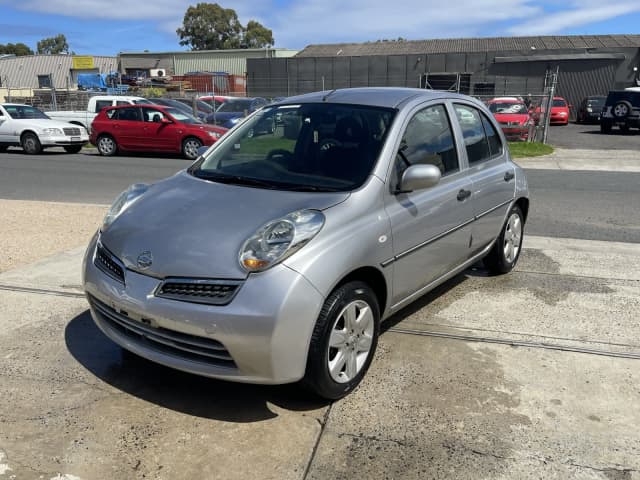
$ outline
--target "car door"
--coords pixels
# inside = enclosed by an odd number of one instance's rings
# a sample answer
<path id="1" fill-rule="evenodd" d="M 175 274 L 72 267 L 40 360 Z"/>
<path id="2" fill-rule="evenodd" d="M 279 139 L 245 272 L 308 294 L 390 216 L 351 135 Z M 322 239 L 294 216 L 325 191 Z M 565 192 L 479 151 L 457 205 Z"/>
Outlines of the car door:
<path id="1" fill-rule="evenodd" d="M 453 106 L 464 141 L 469 177 L 472 183 L 472 195 L 471 202 L 475 216 L 470 243 L 472 254 L 480 251 L 493 242 L 499 233 L 515 194 L 515 167 L 508 159 L 507 150 L 497 130 L 496 126 L 480 108 L 469 103 L 455 102 Z"/>
<path id="2" fill-rule="evenodd" d="M 464 164 L 456 146 L 450 113 L 444 102 L 415 109 L 406 124 L 390 181 L 390 189 L 384 204 L 391 223 L 394 257 L 385 263 L 385 267 L 393 266 L 393 305 L 398 305 L 418 294 L 427 286 L 464 262 L 469 256 L 469 243 L 473 211 L 470 201 L 471 183 L 466 175 Z M 403 172 L 408 166 L 421 163 L 434 164 L 440 168 L 442 175 L 440 182 L 433 187 L 406 193 L 397 193 L 396 189 Z"/>
<path id="3" fill-rule="evenodd" d="M 135 106 L 118 108 L 117 118 L 114 122 L 112 127 L 116 141 L 121 147 L 127 150 L 144 150 L 145 133 L 140 108 Z"/>
<path id="4" fill-rule="evenodd" d="M 0 106 L 0 143 L 7 143 L 14 142 L 16 138 L 11 135 L 12 131 L 11 124 L 11 116 Z"/>
<path id="5" fill-rule="evenodd" d="M 145 149 L 155 151 L 176 151 L 176 130 L 173 123 L 167 123 L 168 117 L 161 110 L 150 107 L 142 107 L 142 115 L 144 123 L 144 139 L 140 142 Z"/>

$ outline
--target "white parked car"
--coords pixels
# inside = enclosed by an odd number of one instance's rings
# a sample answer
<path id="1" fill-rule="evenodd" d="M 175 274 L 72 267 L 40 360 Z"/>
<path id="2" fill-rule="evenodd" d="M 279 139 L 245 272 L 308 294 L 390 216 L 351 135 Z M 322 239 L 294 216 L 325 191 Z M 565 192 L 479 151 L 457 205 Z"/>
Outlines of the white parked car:
<path id="1" fill-rule="evenodd" d="M 63 147 L 68 153 L 78 153 L 89 140 L 88 133 L 84 127 L 63 122 L 53 120 L 37 108 L 28 105 L 14 104 L 0 104 L 0 152 L 6 151 L 9 146 L 20 146 L 27 154 L 38 154 L 45 148 L 59 146 Z"/>

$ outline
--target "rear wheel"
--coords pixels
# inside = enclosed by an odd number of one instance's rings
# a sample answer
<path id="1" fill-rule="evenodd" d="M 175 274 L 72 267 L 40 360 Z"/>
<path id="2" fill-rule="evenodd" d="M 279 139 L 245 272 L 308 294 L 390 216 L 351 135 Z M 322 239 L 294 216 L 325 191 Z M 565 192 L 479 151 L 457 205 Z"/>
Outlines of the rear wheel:
<path id="1" fill-rule="evenodd" d="M 96 146 L 100 155 L 105 156 L 112 156 L 116 154 L 118 147 L 116 141 L 109 135 L 102 135 L 98 137 Z"/>
<path id="2" fill-rule="evenodd" d="M 22 135 L 21 141 L 21 145 L 25 153 L 30 154 L 38 154 L 42 151 L 42 147 L 40 142 L 37 136 L 34 133 L 28 132 Z"/>
<path id="3" fill-rule="evenodd" d="M 484 264 L 491 273 L 496 274 L 502 274 L 511 271 L 515 266 L 520 255 L 524 230 L 524 217 L 521 209 L 516 204 L 511 210 L 496 242 L 488 255 L 484 258 Z"/>
<path id="4" fill-rule="evenodd" d="M 338 288 L 327 298 L 316 323 L 310 345 L 306 371 L 303 383 L 308 389 L 323 398 L 334 400 L 344 397 L 358 385 L 368 370 L 376 349 L 379 333 L 380 316 L 378 303 L 375 295 L 369 286 L 362 282 L 350 282 Z"/>
<path id="5" fill-rule="evenodd" d="M 82 148 L 82 145 L 72 145 L 68 146 L 64 146 L 64 150 L 68 153 L 75 154 L 80 152 Z"/>
<path id="6" fill-rule="evenodd" d="M 612 112 L 615 117 L 619 119 L 624 119 L 631 113 L 632 107 L 630 103 L 626 101 L 621 101 L 613 105 Z"/>
<path id="7" fill-rule="evenodd" d="M 198 151 L 203 145 L 201 141 L 197 138 L 193 137 L 189 137 L 184 140 L 182 144 L 182 150 L 183 156 L 189 160 L 195 160 L 198 156 Z"/>

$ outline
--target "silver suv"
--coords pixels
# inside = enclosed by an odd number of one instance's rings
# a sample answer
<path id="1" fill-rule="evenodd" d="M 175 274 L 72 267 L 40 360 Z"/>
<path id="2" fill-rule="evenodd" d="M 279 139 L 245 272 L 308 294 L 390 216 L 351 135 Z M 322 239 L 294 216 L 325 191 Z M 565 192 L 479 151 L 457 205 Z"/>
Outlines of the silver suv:
<path id="1" fill-rule="evenodd" d="M 187 169 L 153 185 L 134 185 L 117 198 L 88 248 L 84 264 L 84 286 L 95 322 L 106 335 L 124 348 L 150 360 L 188 372 L 232 381 L 273 384 L 301 381 L 323 398 L 342 398 L 360 382 L 372 362 L 380 331 L 380 322 L 430 290 L 482 259 L 491 273 L 507 273 L 514 267 L 521 251 L 523 230 L 529 207 L 527 183 L 524 171 L 512 162 L 502 132 L 485 105 L 471 98 L 451 93 L 399 88 L 365 88 L 321 92 L 295 97 L 264 107 L 233 129 Z"/>

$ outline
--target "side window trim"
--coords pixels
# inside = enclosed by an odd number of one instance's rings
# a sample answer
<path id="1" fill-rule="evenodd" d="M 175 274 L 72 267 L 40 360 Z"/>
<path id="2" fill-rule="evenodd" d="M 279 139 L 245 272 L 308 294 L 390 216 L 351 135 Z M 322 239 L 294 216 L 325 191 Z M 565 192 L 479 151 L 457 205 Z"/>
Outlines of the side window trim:
<path id="1" fill-rule="evenodd" d="M 499 132 L 501 129 L 497 128 L 494 121 L 486 115 L 482 109 L 472 102 L 468 102 L 462 99 L 450 100 L 450 105 L 452 112 L 456 119 L 455 126 L 456 133 L 459 139 L 458 148 L 464 151 L 464 156 L 466 164 L 466 168 L 470 169 L 500 158 L 505 161 L 504 152 L 505 154 L 505 148 L 503 140 Z M 489 147 L 490 156 L 479 161 L 471 163 L 468 157 L 466 146 L 464 138 L 464 133 L 455 113 L 455 105 L 461 105 L 466 107 L 476 109 L 482 121 L 482 114 L 490 123 L 498 135 L 502 148 L 500 153 L 494 155 Z M 490 144 L 485 127 L 483 122 L 481 121 L 484 134 L 488 147 Z"/>

